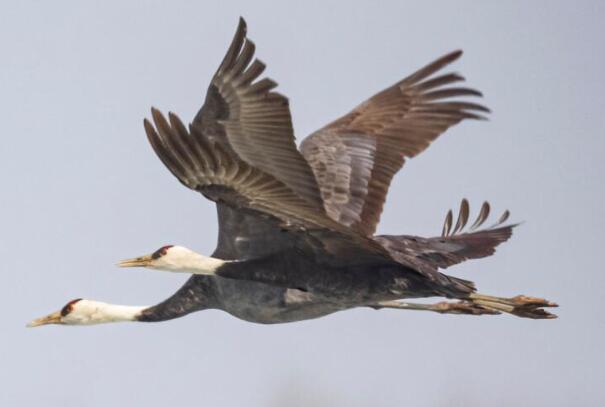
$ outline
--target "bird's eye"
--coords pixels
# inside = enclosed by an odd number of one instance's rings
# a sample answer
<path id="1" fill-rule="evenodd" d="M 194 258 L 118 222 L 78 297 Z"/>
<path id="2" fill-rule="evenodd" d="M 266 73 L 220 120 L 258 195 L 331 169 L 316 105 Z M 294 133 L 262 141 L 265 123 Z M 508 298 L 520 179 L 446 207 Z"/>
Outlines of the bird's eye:
<path id="1" fill-rule="evenodd" d="M 66 316 L 67 315 L 73 310 L 74 304 L 80 301 L 82 299 L 80 298 L 76 299 L 75 299 L 69 302 L 61 309 L 60 313 L 62 317 Z"/>
<path id="2" fill-rule="evenodd" d="M 164 246 L 154 252 L 151 257 L 155 260 L 165 255 L 170 248 L 174 246 L 172 245 L 167 245 L 165 246 Z"/>

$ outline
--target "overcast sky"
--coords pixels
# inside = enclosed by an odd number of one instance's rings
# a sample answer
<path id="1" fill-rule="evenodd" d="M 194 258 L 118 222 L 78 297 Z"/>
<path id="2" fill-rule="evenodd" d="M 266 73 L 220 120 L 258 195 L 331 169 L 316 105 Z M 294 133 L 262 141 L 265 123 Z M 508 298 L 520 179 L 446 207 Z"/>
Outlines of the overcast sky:
<path id="1" fill-rule="evenodd" d="M 605 277 L 602 258 L 605 226 L 603 204 L 605 7 L 602 2 L 525 1 L 489 2 L 372 1 L 340 2 L 239 2 L 31 2 L 4 2 L 0 16 L 0 106 L 2 113 L 0 160 L 0 231 L 2 331 L 0 335 L 0 404 L 4 406 L 396 406 L 597 406 L 605 400 L 605 317 L 601 308 Z M 489 122 L 466 122 L 454 128 L 406 166 L 393 183 L 379 232 L 437 235 L 446 211 L 467 196 L 475 210 L 487 198 L 496 210 L 511 209 L 513 221 L 526 221 L 494 257 L 454 267 L 450 273 L 476 281 L 481 291 L 498 295 L 540 295 L 561 303 L 556 321 L 536 321 L 505 316 L 489 317 L 442 316 L 404 311 L 353 310 L 311 321 L 273 326 L 252 325 L 219 311 L 205 311 L 166 323 L 25 329 L 25 323 L 80 297 L 126 304 L 154 304 L 173 294 L 187 276 L 115 268 L 115 262 L 173 242 L 210 254 L 217 238 L 214 205 L 178 184 L 156 157 L 146 141 L 141 121 L 152 105 L 190 120 L 202 103 L 205 88 L 231 40 L 239 15 L 246 17 L 259 57 L 268 64 L 268 74 L 280 84 L 279 91 L 289 96 L 298 140 L 342 114 L 367 97 L 447 52 L 461 47 L 466 53 L 453 67 L 485 94 L 484 103 L 494 111 Z"/>

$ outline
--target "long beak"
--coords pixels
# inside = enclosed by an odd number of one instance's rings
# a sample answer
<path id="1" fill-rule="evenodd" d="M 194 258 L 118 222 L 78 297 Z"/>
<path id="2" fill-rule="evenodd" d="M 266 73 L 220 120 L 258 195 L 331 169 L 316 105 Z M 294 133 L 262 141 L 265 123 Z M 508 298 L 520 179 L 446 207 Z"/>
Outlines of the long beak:
<path id="1" fill-rule="evenodd" d="M 146 255 L 142 256 L 130 259 L 123 260 L 118 263 L 119 268 L 120 267 L 149 267 L 153 260 L 151 255 Z"/>
<path id="2" fill-rule="evenodd" d="M 46 316 L 41 318 L 35 319 L 26 325 L 28 327 L 36 327 L 49 324 L 62 324 L 61 319 L 61 315 L 60 311 L 58 311 L 50 314 Z"/>

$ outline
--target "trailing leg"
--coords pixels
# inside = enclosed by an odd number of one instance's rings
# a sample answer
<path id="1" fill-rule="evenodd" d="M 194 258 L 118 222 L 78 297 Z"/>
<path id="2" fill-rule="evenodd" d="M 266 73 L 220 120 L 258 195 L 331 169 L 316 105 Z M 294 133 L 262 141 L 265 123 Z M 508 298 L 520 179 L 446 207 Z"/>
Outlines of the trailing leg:
<path id="1" fill-rule="evenodd" d="M 396 301 L 382 301 L 368 306 L 377 310 L 387 308 L 393 309 L 408 310 L 430 311 L 445 314 L 481 315 L 491 315 L 500 314 L 500 311 L 489 308 L 487 308 L 475 303 L 467 301 L 449 302 L 445 301 L 433 304 L 421 304 Z"/>

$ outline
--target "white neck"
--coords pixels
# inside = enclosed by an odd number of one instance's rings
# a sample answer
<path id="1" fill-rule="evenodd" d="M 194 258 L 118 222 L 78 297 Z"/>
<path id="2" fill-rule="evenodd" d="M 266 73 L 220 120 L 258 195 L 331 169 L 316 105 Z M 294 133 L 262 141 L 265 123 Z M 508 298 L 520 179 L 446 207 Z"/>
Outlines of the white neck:
<path id="1" fill-rule="evenodd" d="M 214 275 L 217 269 L 222 265 L 226 263 L 226 261 L 206 256 L 190 251 L 182 253 L 171 251 L 168 255 L 164 256 L 158 260 L 157 268 L 162 270 L 174 272 L 205 275 Z"/>
<path id="2" fill-rule="evenodd" d="M 83 299 L 74 305 L 74 310 L 63 318 L 67 323 L 78 324 L 94 324 L 114 322 L 135 321 L 142 311 L 149 307 L 141 306 L 134 306 L 118 305 Z"/>
<path id="3" fill-rule="evenodd" d="M 187 267 L 184 272 L 195 274 L 200 274 L 213 275 L 219 267 L 226 263 L 226 261 L 219 259 L 195 253 L 198 256 L 192 257 L 191 263 L 187 265 Z"/>

